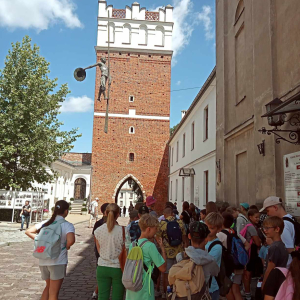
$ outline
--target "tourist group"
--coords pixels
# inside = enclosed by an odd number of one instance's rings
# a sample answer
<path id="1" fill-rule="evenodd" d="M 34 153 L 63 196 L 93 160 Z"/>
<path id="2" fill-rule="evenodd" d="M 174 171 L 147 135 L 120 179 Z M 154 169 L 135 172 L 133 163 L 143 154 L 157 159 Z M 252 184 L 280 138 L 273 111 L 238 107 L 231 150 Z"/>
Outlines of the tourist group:
<path id="1" fill-rule="evenodd" d="M 118 225 L 118 219 L 121 215 L 120 207 L 114 203 L 101 204 L 102 219 L 96 221 L 93 230 L 97 263 L 95 269 L 97 285 L 91 298 L 102 300 L 121 300 L 125 298 L 129 300 L 148 300 L 158 297 L 171 300 L 179 299 L 194 300 L 222 299 L 237 300 L 263 299 L 268 300 L 277 299 L 300 300 L 300 252 L 297 247 L 300 243 L 300 225 L 293 216 L 287 213 L 281 199 L 272 195 L 265 200 L 262 209 L 258 210 L 257 206 L 241 203 L 238 208 L 230 206 L 225 201 L 220 208 L 213 202 L 208 202 L 205 209 L 201 210 L 194 205 L 187 202 L 182 202 L 182 213 L 178 212 L 176 203 L 167 202 L 161 217 L 156 210 L 156 198 L 148 196 L 145 203 L 137 203 L 135 207 L 131 204 L 128 210 L 130 218 L 129 224 L 125 227 Z M 47 282 L 41 300 L 56 300 L 65 275 L 68 261 L 67 256 L 68 251 L 75 241 L 75 227 L 64 219 L 68 214 L 69 205 L 64 199 L 56 202 L 54 212 L 51 219 L 27 229 L 26 234 L 34 240 L 35 246 L 33 255 L 38 258 L 42 279 Z M 90 205 L 91 221 L 98 216 L 98 207 L 99 199 L 95 199 Z"/>

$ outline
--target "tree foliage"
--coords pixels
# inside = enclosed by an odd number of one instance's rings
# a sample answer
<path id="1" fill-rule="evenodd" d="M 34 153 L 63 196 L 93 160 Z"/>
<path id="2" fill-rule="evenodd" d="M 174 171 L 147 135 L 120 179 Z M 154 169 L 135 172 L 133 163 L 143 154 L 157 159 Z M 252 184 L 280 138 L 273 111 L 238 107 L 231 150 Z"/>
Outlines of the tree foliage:
<path id="1" fill-rule="evenodd" d="M 12 47 L 9 51 L 5 61 L 4 69 L 0 71 L 0 188 L 21 188 L 25 189 L 31 187 L 33 182 L 44 183 L 52 181 L 55 175 L 54 169 L 52 175 L 46 171 L 46 166 L 49 166 L 65 152 L 69 151 L 73 148 L 72 143 L 81 135 L 77 134 L 78 128 L 70 131 L 63 131 L 59 128 L 64 124 L 58 120 L 59 109 L 69 91 L 66 83 L 58 88 L 57 79 L 51 79 L 47 76 L 50 72 L 48 63 L 39 53 L 39 47 L 31 44 L 31 40 L 27 35 L 22 42 L 12 43 Z"/>
<path id="2" fill-rule="evenodd" d="M 172 136 L 172 135 L 175 131 L 177 128 L 179 124 L 178 122 L 178 124 L 174 126 L 171 128 L 170 129 L 170 136 Z"/>

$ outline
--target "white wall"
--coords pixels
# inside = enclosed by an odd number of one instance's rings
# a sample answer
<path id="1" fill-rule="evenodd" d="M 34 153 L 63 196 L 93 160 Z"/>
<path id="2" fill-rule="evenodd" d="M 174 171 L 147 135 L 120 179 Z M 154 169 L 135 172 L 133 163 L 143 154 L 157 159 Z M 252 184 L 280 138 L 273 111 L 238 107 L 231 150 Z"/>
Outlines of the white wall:
<path id="1" fill-rule="evenodd" d="M 126 18 L 120 19 L 114 18 L 110 18 L 111 27 L 114 32 L 114 38 L 110 44 L 111 48 L 128 49 L 155 50 L 161 52 L 166 51 L 172 51 L 172 36 L 173 24 L 172 15 L 173 7 L 168 7 L 160 10 L 160 14 L 159 21 L 145 20 L 145 9 L 140 9 L 140 5 L 132 5 L 132 7 L 126 7 Z M 110 11 L 110 17 L 112 10 L 112 6 L 107 6 L 106 1 L 99 1 L 98 28 L 97 46 L 107 48 L 108 44 L 108 11 Z M 145 31 L 140 28 L 144 28 L 147 28 L 146 32 L 147 36 L 147 44 L 144 43 L 144 39 L 140 33 Z M 128 39 L 123 36 L 128 32 L 126 28 L 130 28 L 131 34 L 130 41 L 128 44 Z M 160 40 L 161 30 L 164 36 L 162 45 Z"/>
<path id="2" fill-rule="evenodd" d="M 194 202 L 196 206 L 203 208 L 205 204 L 205 188 L 204 171 L 208 171 L 209 177 L 208 183 L 209 185 L 209 192 L 208 201 L 216 201 L 216 158 L 215 156 L 216 144 L 216 81 L 215 78 L 187 117 L 182 123 L 180 128 L 170 142 L 169 147 L 171 153 L 170 158 L 169 193 L 169 200 L 172 202 L 177 202 L 180 211 L 183 202 L 182 189 L 182 177 L 179 176 L 179 170 L 182 168 L 192 168 L 195 170 L 194 183 L 194 189 L 192 193 L 191 189 L 191 179 L 185 176 L 184 193 L 184 200 L 190 202 Z M 208 106 L 208 139 L 204 140 L 205 128 L 205 115 L 204 110 Z M 192 123 L 194 123 L 194 149 L 191 148 L 192 142 Z M 183 158 L 183 136 L 185 133 L 185 155 Z M 176 178 L 178 182 L 177 200 L 176 198 Z M 177 142 L 179 142 L 178 161 L 177 160 Z M 194 191 L 194 196 L 191 200 L 191 198 Z M 171 181 L 172 183 L 172 192 L 171 189 Z"/>
<path id="3" fill-rule="evenodd" d="M 128 209 L 130 205 L 130 203 L 131 201 L 134 207 L 137 200 L 137 196 L 136 195 L 129 186 L 128 182 L 126 182 L 122 187 L 119 192 L 118 197 L 118 203 L 117 203 L 122 209 L 124 205 L 127 208 L 126 215 L 128 215 Z M 121 197 L 122 195 L 120 194 L 123 194 L 123 197 Z"/>

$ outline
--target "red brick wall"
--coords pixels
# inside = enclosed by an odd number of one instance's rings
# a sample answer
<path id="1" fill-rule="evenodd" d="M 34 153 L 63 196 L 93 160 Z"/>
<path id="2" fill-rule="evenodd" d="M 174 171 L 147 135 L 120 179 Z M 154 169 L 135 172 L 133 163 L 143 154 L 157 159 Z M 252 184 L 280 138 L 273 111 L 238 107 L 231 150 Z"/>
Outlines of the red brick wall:
<path id="1" fill-rule="evenodd" d="M 62 157 L 63 160 L 67 161 L 78 162 L 82 162 L 87 164 L 91 164 L 92 153 L 75 153 L 69 152 L 71 153 L 65 153 Z"/>
<path id="2" fill-rule="evenodd" d="M 105 117 L 94 116 L 92 161 L 93 170 L 92 183 L 92 197 L 99 197 L 101 202 L 114 202 L 113 195 L 117 185 L 126 175 L 131 174 L 139 180 L 145 192 L 145 197 L 152 195 L 157 198 L 160 212 L 168 197 L 168 159 L 167 142 L 169 138 L 169 121 L 126 118 L 109 118 L 108 134 L 103 133 Z M 170 96 L 171 60 L 170 56 L 135 54 L 122 53 L 111 53 L 111 69 L 112 83 L 109 109 L 110 113 L 128 114 L 129 109 L 136 109 L 136 115 L 169 116 L 170 112 Z M 95 112 L 106 112 L 106 102 L 102 98 L 101 102 L 95 101 Z M 100 80 L 100 71 L 97 70 L 95 99 L 97 99 Z M 129 162 L 129 156 L 131 152 L 135 154 L 135 162 Z M 134 126 L 136 134 L 129 134 L 129 126 Z M 129 95 L 133 95 L 135 99 L 133 103 L 129 102 Z M 98 61 L 105 53 L 97 52 Z"/>

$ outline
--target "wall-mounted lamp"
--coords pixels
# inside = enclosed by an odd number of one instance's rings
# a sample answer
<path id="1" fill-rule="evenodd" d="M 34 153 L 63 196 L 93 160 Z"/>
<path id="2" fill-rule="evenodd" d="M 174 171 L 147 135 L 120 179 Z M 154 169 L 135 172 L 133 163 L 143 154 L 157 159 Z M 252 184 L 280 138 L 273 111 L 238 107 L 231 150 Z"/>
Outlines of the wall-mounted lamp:
<path id="1" fill-rule="evenodd" d="M 257 145 L 259 152 L 259 154 L 265 156 L 265 140 L 263 140 L 262 143 L 261 143 Z"/>

